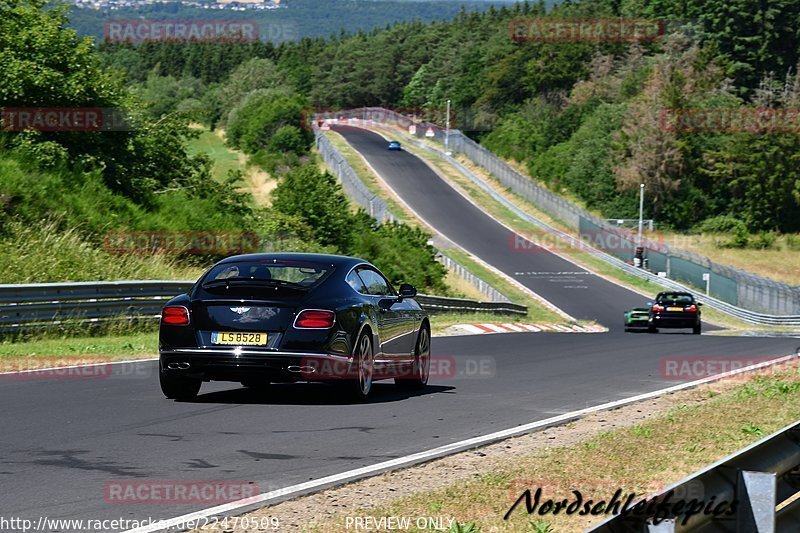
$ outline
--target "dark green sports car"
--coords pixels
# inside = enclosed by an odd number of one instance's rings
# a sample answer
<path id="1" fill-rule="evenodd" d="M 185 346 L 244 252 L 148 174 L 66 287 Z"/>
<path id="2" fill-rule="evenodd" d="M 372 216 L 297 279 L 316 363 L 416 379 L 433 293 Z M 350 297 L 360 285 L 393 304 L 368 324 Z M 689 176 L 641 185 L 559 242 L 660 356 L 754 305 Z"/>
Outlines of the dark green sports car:
<path id="1" fill-rule="evenodd" d="M 624 324 L 625 332 L 635 328 L 648 328 L 650 307 L 636 307 L 624 313 Z"/>

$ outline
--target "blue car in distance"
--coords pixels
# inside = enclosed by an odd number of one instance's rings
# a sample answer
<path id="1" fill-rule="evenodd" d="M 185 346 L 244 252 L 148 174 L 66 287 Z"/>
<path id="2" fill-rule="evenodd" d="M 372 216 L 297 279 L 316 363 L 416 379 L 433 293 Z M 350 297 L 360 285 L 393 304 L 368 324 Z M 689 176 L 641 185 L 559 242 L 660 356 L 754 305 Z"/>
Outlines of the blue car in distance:
<path id="1" fill-rule="evenodd" d="M 393 141 L 389 141 L 388 146 L 388 150 L 401 150 L 401 145 L 399 141 L 391 140 Z"/>

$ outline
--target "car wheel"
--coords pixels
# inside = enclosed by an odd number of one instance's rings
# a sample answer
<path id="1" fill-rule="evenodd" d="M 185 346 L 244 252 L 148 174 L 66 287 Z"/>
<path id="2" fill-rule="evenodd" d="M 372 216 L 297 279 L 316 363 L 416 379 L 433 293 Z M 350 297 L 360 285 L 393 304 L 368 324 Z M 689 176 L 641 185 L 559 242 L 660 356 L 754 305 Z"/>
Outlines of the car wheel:
<path id="1" fill-rule="evenodd" d="M 422 389 L 427 385 L 430 371 L 431 353 L 430 332 L 426 325 L 420 329 L 415 349 L 415 359 L 413 364 L 411 376 L 395 378 L 395 385 L 406 388 Z"/>
<path id="2" fill-rule="evenodd" d="M 373 382 L 374 362 L 374 354 L 371 340 L 369 335 L 365 332 L 359 337 L 354 354 L 354 361 L 357 371 L 357 378 L 349 384 L 350 391 L 356 400 L 365 401 L 369 396 Z"/>
<path id="3" fill-rule="evenodd" d="M 164 372 L 160 372 L 160 384 L 162 392 L 168 399 L 181 400 L 190 400 L 196 397 L 201 387 L 202 383 L 200 379 L 192 379 L 168 374 Z"/>
<path id="4" fill-rule="evenodd" d="M 702 328 L 701 323 L 699 323 L 693 327 L 693 334 L 695 334 L 697 335 L 701 334 L 701 330 Z"/>

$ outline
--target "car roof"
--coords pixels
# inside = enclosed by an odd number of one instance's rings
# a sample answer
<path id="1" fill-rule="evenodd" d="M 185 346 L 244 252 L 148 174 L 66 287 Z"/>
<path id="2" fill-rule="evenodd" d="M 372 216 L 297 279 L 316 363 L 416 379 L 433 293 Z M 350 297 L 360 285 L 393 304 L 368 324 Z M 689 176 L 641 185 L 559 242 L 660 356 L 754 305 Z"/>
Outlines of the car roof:
<path id="1" fill-rule="evenodd" d="M 282 252 L 274 253 L 263 253 L 241 254 L 229 257 L 222 260 L 216 264 L 224 264 L 243 261 L 267 261 L 271 260 L 284 261 L 294 261 L 329 264 L 334 267 L 341 268 L 350 268 L 359 264 L 371 264 L 363 259 L 347 256 L 328 254 L 306 253 Z"/>
<path id="2" fill-rule="evenodd" d="M 667 296 L 688 296 L 693 298 L 694 296 L 690 293 L 686 292 L 674 291 L 666 291 L 662 292 L 659 292 L 656 297 Z"/>

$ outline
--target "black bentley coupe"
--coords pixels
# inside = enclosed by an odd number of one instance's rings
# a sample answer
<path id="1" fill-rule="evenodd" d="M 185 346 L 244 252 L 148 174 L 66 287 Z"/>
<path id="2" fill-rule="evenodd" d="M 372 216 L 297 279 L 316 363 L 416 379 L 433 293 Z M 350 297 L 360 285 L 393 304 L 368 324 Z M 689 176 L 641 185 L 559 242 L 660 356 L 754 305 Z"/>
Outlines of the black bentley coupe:
<path id="1" fill-rule="evenodd" d="M 416 288 L 402 283 L 398 292 L 376 267 L 362 259 L 324 254 L 270 253 L 239 255 L 227 258 L 214 265 L 198 280 L 189 292 L 173 298 L 163 307 L 159 333 L 160 385 L 167 398 L 185 400 L 195 398 L 203 381 L 219 380 L 240 382 L 247 387 L 265 386 L 274 382 L 320 381 L 337 383 L 356 399 L 367 399 L 374 380 L 393 378 L 399 386 L 423 387 L 427 384 L 430 365 L 430 326 L 428 317 L 415 300 Z"/>

